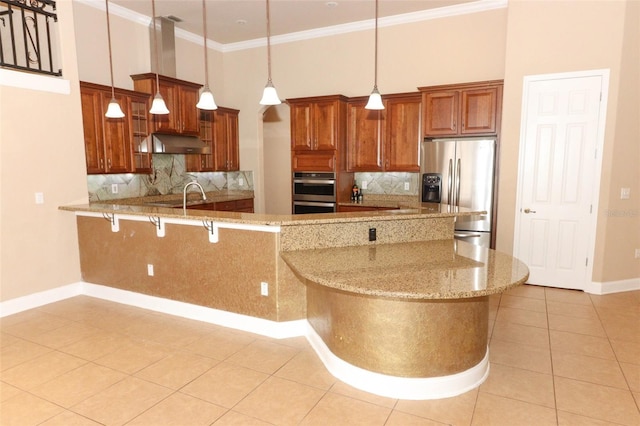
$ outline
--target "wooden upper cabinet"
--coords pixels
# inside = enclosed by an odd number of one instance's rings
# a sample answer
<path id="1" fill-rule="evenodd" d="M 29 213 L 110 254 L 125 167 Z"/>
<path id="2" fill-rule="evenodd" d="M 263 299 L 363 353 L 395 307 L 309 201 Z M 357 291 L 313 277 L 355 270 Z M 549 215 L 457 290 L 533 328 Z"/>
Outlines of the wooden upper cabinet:
<path id="1" fill-rule="evenodd" d="M 239 171 L 239 133 L 238 129 L 239 123 L 238 119 L 239 111 L 233 109 L 220 107 L 214 111 L 213 124 L 214 150 L 214 162 L 216 171 Z"/>
<path id="2" fill-rule="evenodd" d="M 383 158 L 383 123 L 386 115 L 384 111 L 372 110 L 368 110 L 364 108 L 367 102 L 368 98 L 358 98 L 350 101 L 347 110 L 347 169 L 351 171 L 369 171 L 371 172 L 384 170 Z"/>
<path id="3" fill-rule="evenodd" d="M 129 118 L 130 114 L 128 96 L 119 89 L 115 94 L 115 98 L 125 113 L 125 118 L 108 118 L 104 116 L 112 96 L 110 87 L 81 82 L 80 86 L 86 163 L 88 174 L 129 173 L 134 171 L 132 164 L 132 150 Z"/>
<path id="4" fill-rule="evenodd" d="M 418 88 L 422 92 L 423 118 L 423 136 L 428 137 L 451 136 L 465 135 L 464 136 L 498 134 L 501 114 L 503 80 L 492 81 Z"/>
<path id="5" fill-rule="evenodd" d="M 292 151 L 309 151 L 336 150 L 345 135 L 345 116 L 346 98 L 340 95 L 309 98 L 288 99 L 291 113 L 291 137 Z"/>
<path id="6" fill-rule="evenodd" d="M 211 154 L 194 154 L 185 156 L 186 170 L 190 172 L 225 171 L 239 171 L 239 133 L 238 129 L 239 123 L 238 118 L 239 114 L 238 110 L 222 107 L 218 107 L 218 109 L 213 111 L 200 111 L 200 137 L 211 149 Z"/>
<path id="7" fill-rule="evenodd" d="M 419 93 L 395 95 L 384 98 L 385 104 L 385 118 L 384 147 L 384 165 L 385 171 L 420 172 L 419 159 L 419 148 L 422 140 L 421 133 L 421 110 L 422 105 Z"/>
<path id="8" fill-rule="evenodd" d="M 155 132 L 171 133 L 176 134 L 199 135 L 199 112 L 196 106 L 199 96 L 200 84 L 180 80 L 170 77 L 162 76 L 158 76 L 159 90 L 169 110 L 169 114 L 159 115 L 153 115 L 152 125 Z M 134 83 L 134 90 L 147 93 L 153 96 L 156 92 L 156 73 L 146 73 L 146 74 L 131 75 Z"/>
<path id="9" fill-rule="evenodd" d="M 349 171 L 366 171 L 370 172 L 383 171 L 419 171 L 419 147 L 421 139 L 420 119 L 421 111 L 421 98 L 419 93 L 383 95 L 384 111 L 368 110 L 364 108 L 367 102 L 368 98 L 354 98 L 349 102 L 348 109 L 347 163 Z"/>

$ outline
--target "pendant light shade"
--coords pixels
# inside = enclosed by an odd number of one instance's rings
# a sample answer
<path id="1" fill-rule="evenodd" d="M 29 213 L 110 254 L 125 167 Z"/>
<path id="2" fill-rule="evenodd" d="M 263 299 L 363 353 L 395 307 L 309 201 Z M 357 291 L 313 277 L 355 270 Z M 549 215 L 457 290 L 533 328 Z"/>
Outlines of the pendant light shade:
<path id="1" fill-rule="evenodd" d="M 262 105 L 277 105 L 282 103 L 278 96 L 275 88 L 272 82 L 271 75 L 271 60 L 270 37 L 270 13 L 269 0 L 266 0 L 267 33 L 267 46 L 268 68 L 268 80 L 266 85 L 264 89 L 262 98 L 259 103 Z"/>
<path id="2" fill-rule="evenodd" d="M 278 96 L 277 92 L 270 79 L 269 79 L 264 89 L 262 98 L 260 101 L 260 105 L 277 105 L 282 103 Z"/>
<path id="3" fill-rule="evenodd" d="M 383 110 L 384 106 L 382 102 L 382 99 L 377 87 L 377 78 L 378 56 L 378 0 L 375 0 L 375 40 L 374 73 L 374 87 L 370 95 L 368 102 L 365 107 L 365 109 L 376 110 Z"/>
<path id="4" fill-rule="evenodd" d="M 203 18 L 203 38 L 204 52 L 205 74 L 205 84 L 200 96 L 199 100 L 196 106 L 200 109 L 207 110 L 214 110 L 218 108 L 216 104 L 212 93 L 209 88 L 208 81 L 208 63 L 207 40 L 206 12 L 205 0 L 202 0 Z"/>
<path id="5" fill-rule="evenodd" d="M 110 102 L 109 102 L 107 110 L 105 114 L 105 117 L 110 118 L 123 118 L 125 115 L 120 106 L 116 100 L 115 97 L 112 97 Z"/>
<path id="6" fill-rule="evenodd" d="M 109 57 L 110 73 L 111 85 L 112 97 L 110 101 L 106 112 L 104 117 L 111 118 L 121 118 L 125 116 L 125 115 L 115 98 L 115 94 L 113 76 L 112 55 L 111 46 L 110 27 L 109 8 L 109 4 L 108 0 L 105 0 L 106 15 L 107 21 L 108 46 L 109 48 Z"/>
<path id="7" fill-rule="evenodd" d="M 155 8 L 155 0 L 152 0 L 152 18 L 153 31 L 152 29 L 154 47 L 155 57 L 156 83 L 156 93 L 153 100 L 151 108 L 149 112 L 155 115 L 162 115 L 170 113 L 161 95 L 159 89 L 159 78 L 158 74 L 159 64 L 158 58 L 156 29 Z"/>
<path id="8" fill-rule="evenodd" d="M 149 112 L 152 114 L 157 115 L 162 115 L 169 114 L 169 111 L 161 95 L 158 91 L 154 97 L 151 108 Z"/>

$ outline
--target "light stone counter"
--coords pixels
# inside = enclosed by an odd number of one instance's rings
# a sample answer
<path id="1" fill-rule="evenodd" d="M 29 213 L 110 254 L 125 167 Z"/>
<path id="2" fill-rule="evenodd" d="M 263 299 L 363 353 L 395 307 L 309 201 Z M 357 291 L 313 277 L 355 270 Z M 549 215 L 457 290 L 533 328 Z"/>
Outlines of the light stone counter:
<path id="1" fill-rule="evenodd" d="M 502 292 L 525 282 L 528 277 L 528 268 L 520 261 L 503 253 L 486 249 L 456 240 L 436 240 L 366 246 L 359 246 L 291 251 L 280 254 L 286 263 L 300 276 L 315 283 L 342 291 L 371 296 L 405 299 L 457 299 L 484 296 Z"/>

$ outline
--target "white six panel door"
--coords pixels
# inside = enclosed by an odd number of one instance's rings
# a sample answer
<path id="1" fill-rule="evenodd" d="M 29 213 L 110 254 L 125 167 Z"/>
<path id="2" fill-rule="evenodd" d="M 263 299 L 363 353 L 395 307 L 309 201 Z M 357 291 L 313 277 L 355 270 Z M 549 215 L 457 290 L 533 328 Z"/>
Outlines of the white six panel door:
<path id="1" fill-rule="evenodd" d="M 525 107 L 524 138 L 521 144 L 524 156 L 521 160 L 519 210 L 516 229 L 515 254 L 530 267 L 529 283 L 533 284 L 567 288 L 581 289 L 585 286 L 589 247 L 593 232 L 591 224 L 593 185 L 600 185 L 594 179 L 602 80 L 601 75 L 531 82 Z"/>

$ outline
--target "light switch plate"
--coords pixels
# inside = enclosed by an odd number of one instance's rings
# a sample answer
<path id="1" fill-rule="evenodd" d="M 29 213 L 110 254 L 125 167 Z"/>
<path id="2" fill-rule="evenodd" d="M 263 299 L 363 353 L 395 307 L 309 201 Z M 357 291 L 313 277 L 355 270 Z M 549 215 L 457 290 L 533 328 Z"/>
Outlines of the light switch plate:
<path id="1" fill-rule="evenodd" d="M 404 189 L 405 191 L 409 191 L 410 189 L 410 184 L 409 182 L 405 182 L 404 185 Z"/>
<path id="2" fill-rule="evenodd" d="M 35 195 L 35 203 L 38 204 L 44 204 L 44 194 L 41 192 L 36 192 Z"/>
<path id="3" fill-rule="evenodd" d="M 117 194 L 118 192 L 118 184 L 114 184 L 116 183 L 112 184 L 111 185 L 111 190 L 112 194 Z"/>
<path id="4" fill-rule="evenodd" d="M 364 179 L 361 183 L 362 188 L 363 190 L 368 188 L 366 187 L 368 186 L 367 181 L 364 181 Z"/>

